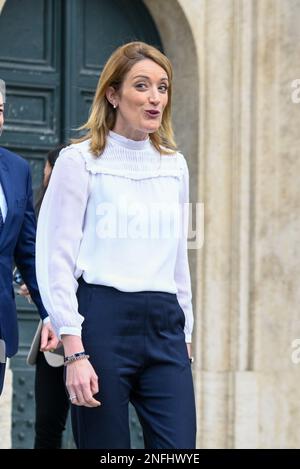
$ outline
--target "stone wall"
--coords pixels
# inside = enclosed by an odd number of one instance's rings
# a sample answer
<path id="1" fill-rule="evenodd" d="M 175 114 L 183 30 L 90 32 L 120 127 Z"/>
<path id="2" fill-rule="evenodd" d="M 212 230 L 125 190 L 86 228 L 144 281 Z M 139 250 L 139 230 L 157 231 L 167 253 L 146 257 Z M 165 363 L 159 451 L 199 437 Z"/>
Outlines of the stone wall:
<path id="1" fill-rule="evenodd" d="M 186 152 L 192 174 L 197 170 L 197 188 L 193 187 L 192 198 L 205 204 L 205 242 L 202 250 L 190 253 L 195 264 L 196 318 L 194 345 L 196 352 L 195 377 L 198 413 L 198 446 L 206 448 L 297 448 L 300 443 L 298 428 L 300 419 L 300 406 L 297 394 L 298 368 L 291 360 L 292 341 L 300 335 L 299 301 L 300 259 L 299 237 L 300 229 L 300 186 L 299 182 L 300 106 L 291 101 L 291 82 L 300 77 L 300 28 L 300 0 L 188 0 L 161 2 L 146 0 L 160 31 L 166 51 L 171 58 L 175 57 L 175 72 L 179 78 L 175 100 L 175 125 L 183 146 L 187 145 L 184 137 L 197 131 L 196 151 Z M 190 127 L 190 119 L 181 122 L 178 109 L 186 108 L 198 128 Z M 184 84 L 183 75 L 187 76 L 192 92 Z M 197 111 L 191 105 L 192 95 L 197 103 Z"/>

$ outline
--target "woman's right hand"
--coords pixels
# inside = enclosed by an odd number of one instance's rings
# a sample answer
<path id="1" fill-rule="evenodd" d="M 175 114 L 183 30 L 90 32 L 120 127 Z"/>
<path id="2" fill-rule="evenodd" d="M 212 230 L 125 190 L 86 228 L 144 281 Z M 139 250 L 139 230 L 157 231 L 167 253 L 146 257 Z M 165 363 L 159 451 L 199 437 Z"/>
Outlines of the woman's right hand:
<path id="1" fill-rule="evenodd" d="M 69 394 L 71 403 L 76 405 L 90 407 L 97 407 L 101 405 L 101 402 L 94 399 L 93 395 L 99 392 L 98 378 L 93 367 L 88 359 L 82 359 L 80 360 L 76 360 L 66 366 L 66 384 Z"/>

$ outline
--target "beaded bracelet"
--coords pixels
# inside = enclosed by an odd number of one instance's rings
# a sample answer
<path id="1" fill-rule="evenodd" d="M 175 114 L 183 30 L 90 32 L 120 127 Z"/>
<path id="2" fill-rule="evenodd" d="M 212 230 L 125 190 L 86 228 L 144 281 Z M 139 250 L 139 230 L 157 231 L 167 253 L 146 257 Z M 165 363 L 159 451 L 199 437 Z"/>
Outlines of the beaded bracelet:
<path id="1" fill-rule="evenodd" d="M 64 362 L 64 366 L 66 366 L 75 361 L 83 359 L 89 359 L 89 355 L 86 354 L 85 351 L 81 351 L 83 352 L 74 353 L 73 355 L 67 356 L 65 357 Z"/>

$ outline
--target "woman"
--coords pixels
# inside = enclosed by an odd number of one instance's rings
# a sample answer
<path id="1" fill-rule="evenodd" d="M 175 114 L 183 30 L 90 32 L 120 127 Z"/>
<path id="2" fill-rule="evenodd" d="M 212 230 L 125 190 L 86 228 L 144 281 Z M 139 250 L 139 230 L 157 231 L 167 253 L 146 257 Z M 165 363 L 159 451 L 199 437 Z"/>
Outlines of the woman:
<path id="1" fill-rule="evenodd" d="M 69 399 L 65 387 L 63 373 L 64 369 L 63 364 L 63 359 L 60 348 L 51 353 L 39 351 L 42 331 L 44 326 L 40 323 L 34 338 L 27 360 L 28 364 L 32 365 L 36 365 L 35 382 L 35 428 L 34 449 L 60 449 L 62 445 L 62 435 L 65 428 L 69 407 Z M 66 145 L 61 145 L 48 152 L 44 170 L 44 174 L 43 181 L 37 195 L 35 206 L 36 215 L 38 216 L 41 204 L 49 183 L 52 171 L 60 152 Z M 30 295 L 25 283 L 20 288 L 19 293 L 30 301 Z"/>
<path id="2" fill-rule="evenodd" d="M 184 222 L 186 232 L 187 221 L 183 205 L 188 202 L 188 170 L 184 157 L 176 152 L 171 123 L 171 102 L 172 70 L 169 60 L 155 48 L 142 42 L 132 42 L 117 49 L 108 60 L 100 77 L 89 119 L 82 128 L 88 131 L 86 135 L 62 151 L 53 173 L 40 213 L 37 240 L 37 274 L 41 294 L 54 326 L 64 345 L 67 387 L 72 405 L 72 424 L 77 448 L 130 448 L 128 403 L 132 401 L 142 425 L 146 448 L 194 448 L 196 428 L 194 395 L 189 356 L 193 320 L 186 234 L 179 236 L 175 226 Z M 174 204 L 180 217 L 174 217 Z"/>

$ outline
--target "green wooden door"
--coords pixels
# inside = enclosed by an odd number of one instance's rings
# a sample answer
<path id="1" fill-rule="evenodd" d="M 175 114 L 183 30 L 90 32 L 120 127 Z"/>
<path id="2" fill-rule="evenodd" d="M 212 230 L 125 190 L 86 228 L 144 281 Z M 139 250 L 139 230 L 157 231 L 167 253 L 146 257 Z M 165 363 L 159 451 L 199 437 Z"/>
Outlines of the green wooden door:
<path id="1" fill-rule="evenodd" d="M 7 82 L 7 104 L 5 114 L 5 129 L 0 141 L 2 146 L 5 146 L 27 158 L 32 167 L 33 183 L 34 189 L 40 184 L 46 151 L 60 142 L 61 100 L 61 38 L 62 34 L 61 19 L 61 0 L 45 1 L 23 0 L 7 0 L 0 17 L 0 76 Z M 29 368 L 26 364 L 26 356 L 38 320 L 36 310 L 25 301 L 17 298 L 19 320 L 20 340 L 19 353 L 10 361 L 13 372 L 13 388 L 12 437 L 14 448 L 33 448 L 34 412 L 34 368 Z"/>
<path id="2" fill-rule="evenodd" d="M 159 36 L 152 19 L 141 0 L 64 0 L 64 22 L 63 26 L 64 32 L 64 52 L 62 58 L 65 76 L 63 96 L 64 100 L 64 126 L 63 137 L 67 138 L 72 134 L 71 130 L 79 126 L 88 114 L 99 75 L 106 61 L 116 47 L 124 43 L 134 40 L 143 40 L 162 48 Z"/>
<path id="3" fill-rule="evenodd" d="M 107 58 L 116 47 L 131 40 L 143 40 L 162 48 L 160 39 L 154 23 L 142 0 L 25 0 L 7 0 L 0 17 L 0 77 L 7 82 L 7 102 L 5 116 L 5 128 L 0 144 L 26 157 L 32 168 L 34 190 L 40 185 L 46 152 L 61 142 L 67 142 L 69 138 L 75 134 L 74 129 L 84 122 L 88 114 L 99 75 Z M 26 357 L 38 319 L 36 310 L 18 296 L 17 301 L 20 331 L 20 345 L 18 354 L 10 361 L 13 373 L 13 448 L 29 448 L 33 447 L 34 401 L 33 387 L 34 377 L 34 368 L 29 368 L 26 364 Z M 135 414 L 131 408 L 130 415 L 133 447 L 141 447 L 142 436 Z M 65 437 L 65 447 L 72 447 L 69 427 Z"/>

